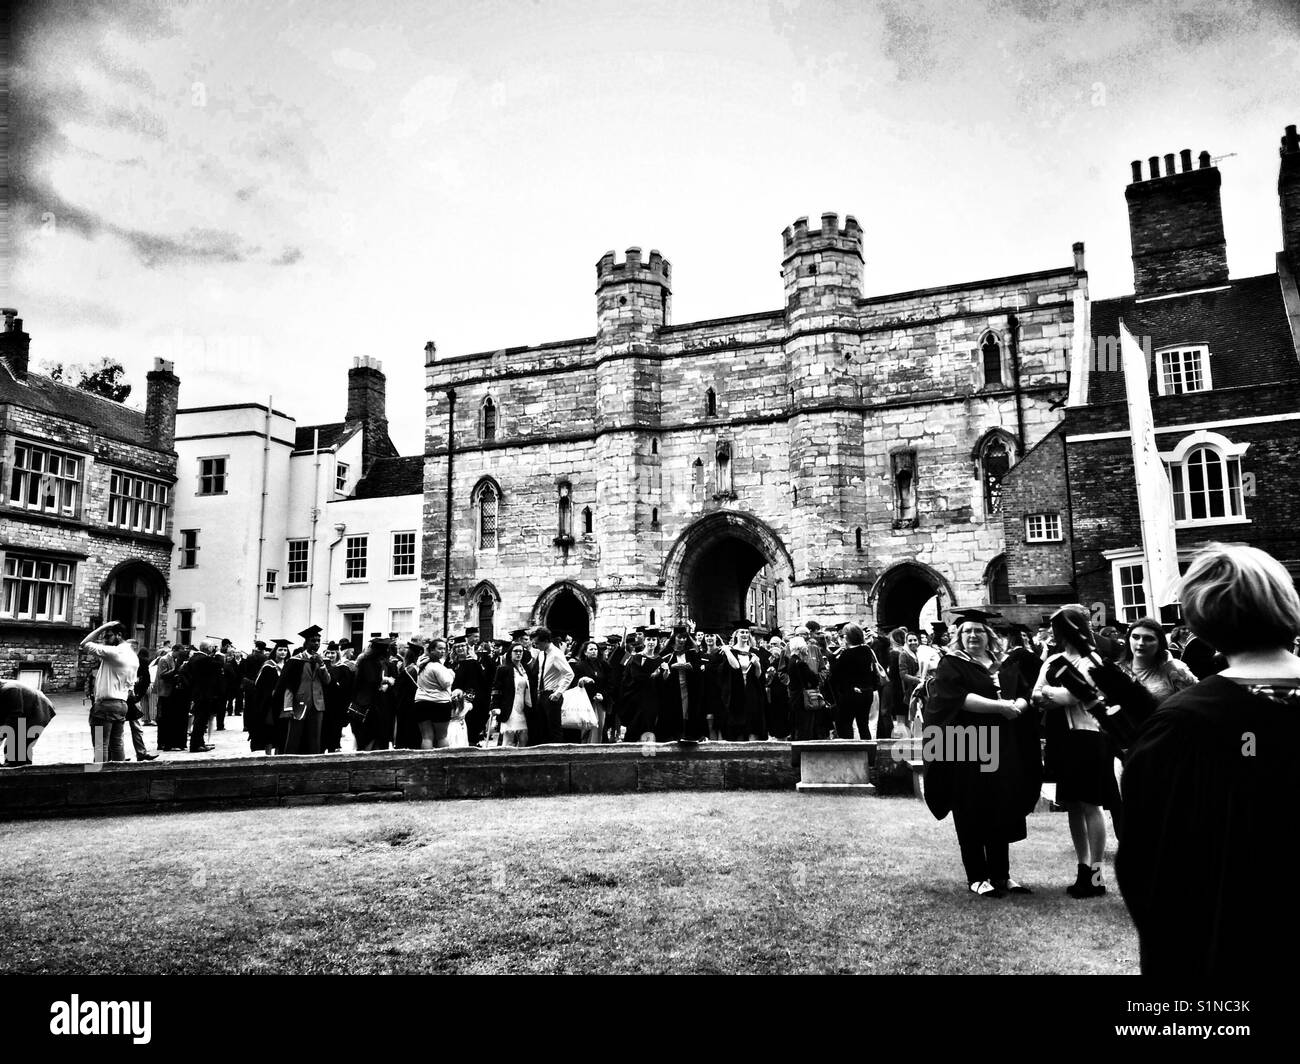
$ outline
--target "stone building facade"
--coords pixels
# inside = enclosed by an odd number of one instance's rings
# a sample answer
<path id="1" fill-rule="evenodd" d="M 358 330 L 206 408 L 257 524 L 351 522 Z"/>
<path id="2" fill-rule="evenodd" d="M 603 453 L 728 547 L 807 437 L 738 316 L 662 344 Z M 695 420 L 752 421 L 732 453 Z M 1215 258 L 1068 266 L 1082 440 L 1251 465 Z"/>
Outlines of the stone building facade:
<path id="1" fill-rule="evenodd" d="M 13 679 L 21 673 L 41 673 L 46 688 L 67 688 L 78 682 L 79 644 L 87 630 L 114 618 L 145 647 L 153 647 L 165 635 L 172 543 L 172 495 L 176 478 L 174 430 L 179 384 L 170 363 L 158 359 L 147 377 L 147 408 L 142 412 L 29 371 L 30 339 L 15 311 L 5 310 L 4 332 L 0 334 L 0 455 L 4 464 L 0 501 L 0 676 Z"/>
<path id="2" fill-rule="evenodd" d="M 660 252 L 605 253 L 596 266 L 596 335 L 580 339 L 448 358 L 428 344 L 422 628 L 430 632 L 487 622 L 498 632 L 534 622 L 583 635 L 692 619 L 704 629 L 729 629 L 748 613 L 755 575 L 775 601 L 776 625 L 867 619 L 885 624 L 915 623 L 922 609 L 981 603 L 1003 562 L 1000 481 L 1012 463 L 1057 425 L 1088 293 L 1082 243 L 1067 266 L 1049 270 L 889 295 L 863 295 L 863 232 L 856 220 L 827 213 L 815 227 L 802 217 L 783 233 L 784 308 L 675 326 L 671 319 L 672 269 Z"/>
<path id="3" fill-rule="evenodd" d="M 1058 602 L 1100 603 L 1108 620 L 1120 624 L 1150 613 L 1157 606 L 1143 560 L 1125 386 L 1117 345 L 1121 321 L 1144 347 L 1157 444 L 1170 481 L 1180 562 L 1184 568 L 1199 546 L 1211 540 L 1251 545 L 1267 550 L 1300 576 L 1300 226 L 1300 138 L 1290 125 L 1282 138 L 1278 186 L 1283 241 L 1274 273 L 1239 279 L 1229 278 L 1220 196 L 1221 174 L 1205 151 L 1194 162 L 1190 149 L 1174 155 L 1133 163 L 1133 179 L 1127 190 L 1135 285 L 1133 294 L 1090 303 L 1089 345 L 1072 364 L 1070 398 L 1063 425 L 1020 463 L 1007 479 L 1005 515 L 1010 597 L 1035 616 Z"/>

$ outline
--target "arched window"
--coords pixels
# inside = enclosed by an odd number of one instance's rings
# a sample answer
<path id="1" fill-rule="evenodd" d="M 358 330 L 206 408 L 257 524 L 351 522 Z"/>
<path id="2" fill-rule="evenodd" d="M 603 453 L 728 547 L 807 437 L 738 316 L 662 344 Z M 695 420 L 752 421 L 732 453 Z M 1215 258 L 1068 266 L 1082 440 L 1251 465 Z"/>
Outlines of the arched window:
<path id="1" fill-rule="evenodd" d="M 862 549 L 862 528 L 857 526 L 855 533 L 856 549 L 861 552 Z"/>
<path id="2" fill-rule="evenodd" d="M 714 389 L 711 387 L 707 389 L 705 398 L 706 402 L 706 416 L 716 416 L 717 411 L 716 398 L 716 394 Z"/>
<path id="3" fill-rule="evenodd" d="M 657 439 L 652 439 L 651 444 L 651 454 L 659 454 L 659 445 Z"/>
<path id="4" fill-rule="evenodd" d="M 1208 443 L 1189 449 L 1182 462 L 1172 463 L 1169 468 L 1174 508 L 1174 518 L 1177 523 L 1245 518 L 1240 459 Z"/>
<path id="5" fill-rule="evenodd" d="M 1005 555 L 1000 555 L 991 562 L 986 570 L 985 577 L 985 583 L 986 601 L 992 604 L 1006 604 L 1012 601 L 1009 589 L 1007 561 Z"/>
<path id="6" fill-rule="evenodd" d="M 493 641 L 494 636 L 494 601 L 491 593 L 485 590 L 480 594 L 477 604 L 477 623 L 480 641 L 485 643 Z"/>
<path id="7" fill-rule="evenodd" d="M 572 491 L 571 484 L 566 481 L 558 484 L 558 539 L 563 540 L 572 540 L 573 536 L 572 507 Z"/>
<path id="8" fill-rule="evenodd" d="M 493 399 L 489 396 L 484 399 L 481 412 L 482 440 L 487 441 L 494 441 L 497 437 L 497 411 Z"/>
<path id="9" fill-rule="evenodd" d="M 652 508 L 651 523 L 652 528 L 657 528 L 659 524 L 659 509 L 656 507 Z"/>
<path id="10" fill-rule="evenodd" d="M 656 622 L 656 611 L 652 607 L 649 611 L 649 624 L 653 626 Z"/>
<path id="11" fill-rule="evenodd" d="M 590 507 L 584 507 L 582 512 L 583 520 L 583 531 L 585 535 L 590 535 L 593 531 L 593 514 Z"/>
<path id="12" fill-rule="evenodd" d="M 917 490 L 916 486 L 917 456 L 915 450 L 897 451 L 891 456 L 894 487 L 895 517 L 895 525 L 913 525 L 917 519 Z"/>
<path id="13" fill-rule="evenodd" d="M 999 385 L 1003 383 L 1002 364 L 1002 348 L 997 336 L 990 330 L 983 337 L 980 346 L 981 361 L 983 376 L 983 382 L 985 386 Z"/>
<path id="14" fill-rule="evenodd" d="M 734 498 L 734 494 L 732 474 L 732 451 L 730 441 L 722 440 L 717 443 L 715 451 L 715 477 L 718 496 Z"/>
<path id="15" fill-rule="evenodd" d="M 989 516 L 1000 514 L 1002 510 L 1002 483 L 1011 466 L 1011 452 L 1006 439 L 1000 435 L 992 435 L 984 442 L 979 455 L 979 464 L 984 483 L 985 515 Z"/>
<path id="16" fill-rule="evenodd" d="M 472 503 L 476 511 L 477 549 L 496 550 L 499 540 L 499 530 L 498 526 L 500 497 L 498 489 L 492 481 L 484 480 L 477 485 L 472 496 Z"/>
<path id="17" fill-rule="evenodd" d="M 697 457 L 693 463 L 692 468 L 693 484 L 698 487 L 703 486 L 704 482 L 704 464 L 701 458 Z"/>

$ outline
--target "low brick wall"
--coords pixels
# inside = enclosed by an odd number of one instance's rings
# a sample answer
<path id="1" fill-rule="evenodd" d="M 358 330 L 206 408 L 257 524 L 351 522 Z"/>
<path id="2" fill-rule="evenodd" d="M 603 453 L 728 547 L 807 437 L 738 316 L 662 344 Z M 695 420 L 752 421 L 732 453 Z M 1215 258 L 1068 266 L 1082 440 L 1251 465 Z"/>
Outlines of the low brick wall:
<path id="1" fill-rule="evenodd" d="M 196 762 L 125 762 L 100 766 L 70 765 L 0 770 L 0 819 L 208 808 L 258 804 L 286 806 L 417 799 L 453 799 L 672 790 L 736 790 L 793 789 L 797 776 L 787 743 L 714 743 L 697 746 L 548 746 L 519 750 L 393 751 L 301 757 L 283 756 Z"/>

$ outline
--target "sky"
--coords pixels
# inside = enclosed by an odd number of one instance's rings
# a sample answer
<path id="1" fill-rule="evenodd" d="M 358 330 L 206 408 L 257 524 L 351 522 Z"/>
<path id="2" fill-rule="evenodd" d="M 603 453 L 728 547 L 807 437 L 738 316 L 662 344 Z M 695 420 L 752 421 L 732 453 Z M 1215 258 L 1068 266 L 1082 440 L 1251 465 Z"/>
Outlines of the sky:
<path id="1" fill-rule="evenodd" d="M 445 356 L 593 335 L 595 263 L 606 249 L 657 248 L 672 262 L 674 323 L 780 308 L 781 231 L 800 215 L 854 214 L 864 228 L 867 296 L 1070 265 L 1072 242 L 1086 241 L 1091 294 L 1104 298 L 1133 290 L 1125 199 L 1131 160 L 1188 149 L 1220 158 L 1231 275 L 1270 273 L 1281 242 L 1276 191 L 1277 146 L 1285 125 L 1300 121 L 1300 5 L 1290 0 L 1092 0 L 798 0 L 576 3 L 547 0 L 156 3 L 150 0 L 42 0 L 14 16 L 10 124 L 11 243 L 4 261 L 3 305 L 17 308 L 32 339 L 32 362 L 122 360 L 140 403 L 154 356 L 175 361 L 183 407 L 270 399 L 301 424 L 341 420 L 354 356 L 380 358 L 388 378 L 390 433 L 402 454 L 423 451 L 425 341 Z"/>

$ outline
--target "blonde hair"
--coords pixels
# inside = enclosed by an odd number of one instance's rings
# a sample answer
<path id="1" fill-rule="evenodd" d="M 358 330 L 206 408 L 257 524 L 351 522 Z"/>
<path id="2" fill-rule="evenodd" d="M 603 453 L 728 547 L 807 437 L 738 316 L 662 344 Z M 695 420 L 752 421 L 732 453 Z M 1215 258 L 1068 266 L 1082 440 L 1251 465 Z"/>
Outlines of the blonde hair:
<path id="1" fill-rule="evenodd" d="M 1296 634 L 1300 632 L 1300 597 L 1289 574 L 1277 559 L 1257 548 L 1210 543 L 1197 555 L 1180 585 L 1180 600 L 1185 618 L 1192 631 L 1223 653 L 1282 648 L 1290 649 Z"/>
<path id="2" fill-rule="evenodd" d="M 988 652 L 990 656 L 997 664 L 1001 665 L 1003 658 L 1003 645 L 996 633 L 987 623 L 971 619 L 963 619 L 958 623 L 954 633 L 954 641 L 958 649 L 965 653 L 961 643 L 961 630 L 968 625 L 976 625 L 985 632 L 988 644 Z"/>

